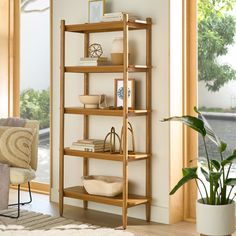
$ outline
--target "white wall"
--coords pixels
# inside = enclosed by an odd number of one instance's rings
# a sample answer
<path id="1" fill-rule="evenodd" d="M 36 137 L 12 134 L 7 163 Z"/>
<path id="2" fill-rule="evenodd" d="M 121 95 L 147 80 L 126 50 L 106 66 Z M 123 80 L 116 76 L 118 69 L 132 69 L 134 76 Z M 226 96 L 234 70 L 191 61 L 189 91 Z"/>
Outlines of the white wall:
<path id="1" fill-rule="evenodd" d="M 152 214 L 151 220 L 158 222 L 169 223 L 169 147 L 170 143 L 169 124 L 164 125 L 159 121 L 163 118 L 169 116 L 169 105 L 170 101 L 169 94 L 169 0 L 149 0 L 145 1 L 141 0 L 132 1 L 122 0 L 107 0 L 108 11 L 114 12 L 119 11 L 131 12 L 141 18 L 152 17 L 153 21 L 153 49 L 152 54 L 153 58 L 153 81 L 152 86 L 153 118 L 153 143 L 152 184 L 153 193 Z M 53 135 L 54 139 L 53 144 L 54 149 L 53 154 L 53 178 L 52 201 L 58 201 L 59 161 L 59 87 L 60 25 L 60 20 L 65 19 L 67 24 L 83 22 L 87 22 L 87 0 L 72 0 L 68 1 L 60 0 L 54 1 L 53 26 L 53 81 L 54 85 L 53 90 L 53 117 L 54 131 Z M 120 78 L 121 74 L 93 74 L 91 77 L 91 94 L 104 93 L 108 95 L 110 103 L 112 102 L 114 78 Z M 103 138 L 109 130 L 111 126 L 115 126 L 120 132 L 121 124 L 121 118 L 99 117 L 90 117 L 91 124 L 90 137 L 95 138 Z M 77 34 L 71 34 L 66 37 L 67 42 L 66 53 L 66 65 L 76 65 L 79 59 L 83 54 L 82 36 Z M 78 95 L 82 93 L 82 75 L 67 74 L 65 78 L 69 81 L 66 85 L 67 93 L 66 104 L 72 106 L 80 105 Z M 145 190 L 145 166 L 143 161 L 130 164 L 129 173 L 130 180 L 133 184 L 132 190 L 139 194 L 144 194 Z M 66 158 L 65 172 L 65 186 L 71 186 L 80 184 L 80 178 L 82 174 L 82 159 Z M 121 176 L 122 172 L 121 164 L 111 162 L 92 160 L 90 166 L 90 173 L 97 174 L 104 174 Z M 66 124 L 66 131 L 65 144 L 70 145 L 72 141 L 82 138 L 82 130 L 81 126 L 82 118 L 78 116 L 68 116 Z M 145 62 L 145 34 L 142 32 L 131 33 L 131 55 L 135 50 L 135 62 L 141 64 Z M 135 132 L 137 146 L 140 151 L 144 150 L 145 123 L 145 119 L 142 117 L 131 119 Z M 91 42 L 96 42 L 101 43 L 104 49 L 105 56 L 109 56 L 109 52 L 111 48 L 112 38 L 121 33 L 110 33 L 108 34 L 96 34 L 91 37 Z M 144 80 L 144 74 L 132 74 L 133 78 L 137 79 L 137 98 L 138 106 L 141 107 L 146 102 L 142 99 L 145 93 Z M 89 203 L 90 208 L 121 214 L 121 209 L 93 203 Z M 129 209 L 129 215 L 138 218 L 145 218 L 145 206 L 141 206 Z M 75 205 L 81 205 L 81 201 L 68 200 L 67 203 Z"/>

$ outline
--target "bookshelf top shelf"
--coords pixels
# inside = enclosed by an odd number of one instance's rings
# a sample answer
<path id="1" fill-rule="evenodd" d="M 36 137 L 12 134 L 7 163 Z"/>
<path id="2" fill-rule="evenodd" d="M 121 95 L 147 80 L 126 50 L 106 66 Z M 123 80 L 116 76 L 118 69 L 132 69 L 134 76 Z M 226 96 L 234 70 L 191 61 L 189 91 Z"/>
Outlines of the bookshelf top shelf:
<path id="1" fill-rule="evenodd" d="M 111 22 L 107 22 L 89 23 L 81 24 L 65 25 L 65 31 L 69 32 L 80 33 L 93 33 L 108 32 L 119 31 L 123 31 L 124 27 L 124 22 L 122 21 L 113 21 Z M 127 23 L 129 30 L 138 30 L 147 29 L 151 22 L 144 20 L 129 20 Z"/>

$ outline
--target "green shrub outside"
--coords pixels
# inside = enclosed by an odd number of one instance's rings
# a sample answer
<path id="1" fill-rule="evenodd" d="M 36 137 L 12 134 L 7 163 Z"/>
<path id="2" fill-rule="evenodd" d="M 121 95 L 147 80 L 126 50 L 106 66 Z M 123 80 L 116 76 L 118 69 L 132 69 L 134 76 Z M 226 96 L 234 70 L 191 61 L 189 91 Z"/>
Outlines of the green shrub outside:
<path id="1" fill-rule="evenodd" d="M 38 120 L 40 123 L 40 129 L 42 129 L 49 128 L 50 124 L 50 93 L 49 89 L 45 90 L 41 90 L 27 89 L 28 90 L 23 90 L 20 95 L 20 112 L 21 118 L 32 120 Z"/>

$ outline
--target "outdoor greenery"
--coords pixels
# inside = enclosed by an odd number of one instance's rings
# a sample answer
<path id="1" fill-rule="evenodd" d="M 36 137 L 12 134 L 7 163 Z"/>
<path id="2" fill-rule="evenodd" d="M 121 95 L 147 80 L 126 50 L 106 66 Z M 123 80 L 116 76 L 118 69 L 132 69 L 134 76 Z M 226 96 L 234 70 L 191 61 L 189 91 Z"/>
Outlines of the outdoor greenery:
<path id="1" fill-rule="evenodd" d="M 29 89 L 22 91 L 20 95 L 20 114 L 22 118 L 27 119 L 34 120 L 38 120 L 40 123 L 40 129 L 48 128 L 50 124 L 50 94 L 49 89 L 45 90 L 41 90 L 39 91 L 32 89 Z"/>
<path id="2" fill-rule="evenodd" d="M 230 65 L 220 62 L 221 57 L 227 55 L 229 46 L 233 45 L 235 42 L 234 37 L 236 33 L 236 22 L 235 18 L 231 13 L 231 11 L 235 5 L 236 0 L 199 0 L 198 3 L 198 63 L 199 73 L 198 77 L 200 81 L 204 81 L 206 86 L 208 90 L 213 92 L 217 91 L 228 82 L 236 79 L 236 72 Z"/>
<path id="3" fill-rule="evenodd" d="M 204 160 L 202 166 L 198 167 L 191 167 L 183 168 L 183 177 L 172 190 L 170 193 L 170 195 L 174 194 L 178 189 L 191 180 L 195 180 L 202 199 L 204 204 L 215 205 L 221 205 L 230 204 L 233 200 L 235 196 L 231 198 L 231 194 L 236 184 L 236 178 L 231 178 L 230 176 L 231 168 L 236 159 L 236 148 L 230 156 L 224 157 L 227 148 L 227 144 L 220 140 L 215 133 L 204 116 L 195 108 L 194 109 L 200 118 L 195 117 L 191 116 L 171 117 L 163 120 L 166 121 L 179 121 L 199 133 L 203 140 L 205 152 Z M 220 155 L 220 160 L 213 159 L 215 157 L 209 155 L 208 149 L 206 141 L 208 139 L 213 142 L 217 147 L 218 151 Z M 207 181 L 202 180 L 200 176 L 198 171 L 199 167 L 202 174 Z M 199 184 L 203 185 L 203 193 L 200 187 Z M 193 161 L 189 162 L 193 164 Z"/>

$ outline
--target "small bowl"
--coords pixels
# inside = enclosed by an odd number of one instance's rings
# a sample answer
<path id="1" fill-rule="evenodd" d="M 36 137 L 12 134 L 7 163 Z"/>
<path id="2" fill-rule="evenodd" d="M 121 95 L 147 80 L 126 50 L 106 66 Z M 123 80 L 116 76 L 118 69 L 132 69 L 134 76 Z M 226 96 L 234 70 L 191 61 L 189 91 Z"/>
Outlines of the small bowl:
<path id="1" fill-rule="evenodd" d="M 109 197 L 113 197 L 119 195 L 121 192 L 122 194 L 123 186 L 123 179 L 119 177 L 109 176 L 92 175 L 90 176 L 85 176 L 81 178 L 84 187 L 87 192 L 92 195 L 97 195 Z"/>
<path id="2" fill-rule="evenodd" d="M 99 103 L 100 99 L 101 96 L 99 95 L 80 95 L 79 98 L 81 103 L 84 104 L 85 108 L 98 108 Z"/>

